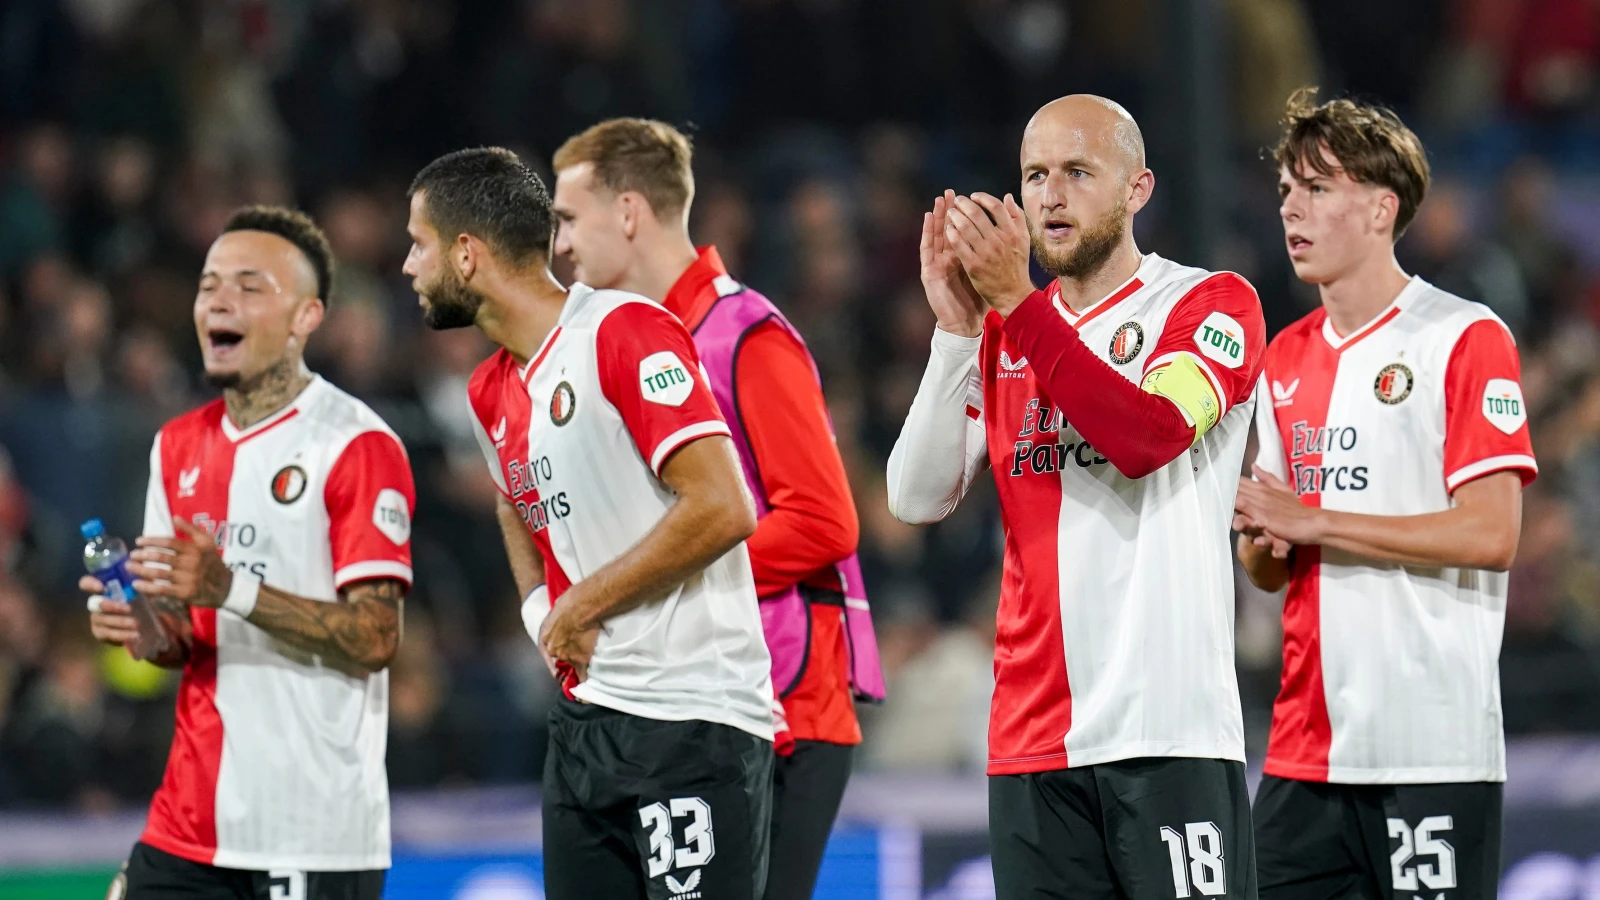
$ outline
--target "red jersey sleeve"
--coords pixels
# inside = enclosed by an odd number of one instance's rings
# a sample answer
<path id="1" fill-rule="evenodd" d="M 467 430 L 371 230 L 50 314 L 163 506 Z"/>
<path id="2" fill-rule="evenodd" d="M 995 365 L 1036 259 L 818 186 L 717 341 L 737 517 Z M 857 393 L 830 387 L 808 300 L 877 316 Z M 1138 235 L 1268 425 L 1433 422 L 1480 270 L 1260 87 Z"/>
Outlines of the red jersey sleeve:
<path id="1" fill-rule="evenodd" d="M 775 322 L 752 329 L 740 347 L 735 378 L 739 413 L 770 509 L 747 542 L 759 597 L 769 596 L 811 577 L 854 552 L 859 538 L 859 524 L 840 452 L 834 440 L 824 397 L 806 350 Z"/>
<path id="2" fill-rule="evenodd" d="M 410 586 L 412 579 L 410 543 L 411 519 L 415 498 L 412 475 L 407 457 L 397 438 L 385 432 L 371 431 L 362 433 L 348 444 L 329 473 L 324 495 L 330 523 L 330 540 L 336 589 L 356 581 L 378 578 L 395 578 Z"/>
<path id="3" fill-rule="evenodd" d="M 1179 352 L 1190 353 L 1210 381 L 1222 406 L 1218 419 L 1235 405 L 1249 399 L 1260 374 L 1266 346 L 1265 326 L 1260 302 L 1252 286 L 1237 274 L 1224 272 L 1210 276 L 1190 290 L 1173 308 L 1144 370 L 1145 375 L 1171 363 Z"/>
<path id="4" fill-rule="evenodd" d="M 1487 318 L 1469 325 L 1458 339 L 1449 358 L 1445 376 L 1445 432 L 1444 469 L 1447 490 L 1453 493 L 1462 483 L 1502 470 L 1518 470 L 1525 486 L 1538 475 L 1527 422 L 1527 412 L 1520 385 L 1520 362 L 1512 337 L 1500 322 Z"/>
<path id="5" fill-rule="evenodd" d="M 602 321 L 596 334 L 596 352 L 602 393 L 619 412 L 642 457 L 657 476 L 668 457 L 686 443 L 711 435 L 730 433 L 712 394 L 690 336 L 680 321 L 664 308 L 639 302 L 621 304 Z"/>

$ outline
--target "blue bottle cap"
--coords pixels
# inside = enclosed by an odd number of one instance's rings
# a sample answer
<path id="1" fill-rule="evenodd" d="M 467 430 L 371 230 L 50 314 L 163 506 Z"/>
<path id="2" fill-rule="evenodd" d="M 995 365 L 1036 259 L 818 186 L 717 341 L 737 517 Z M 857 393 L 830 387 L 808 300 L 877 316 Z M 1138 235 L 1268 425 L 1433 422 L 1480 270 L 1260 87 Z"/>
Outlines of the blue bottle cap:
<path id="1" fill-rule="evenodd" d="M 105 530 L 102 520 L 95 518 L 82 523 L 80 527 L 80 533 L 84 539 L 89 540 L 104 536 Z"/>

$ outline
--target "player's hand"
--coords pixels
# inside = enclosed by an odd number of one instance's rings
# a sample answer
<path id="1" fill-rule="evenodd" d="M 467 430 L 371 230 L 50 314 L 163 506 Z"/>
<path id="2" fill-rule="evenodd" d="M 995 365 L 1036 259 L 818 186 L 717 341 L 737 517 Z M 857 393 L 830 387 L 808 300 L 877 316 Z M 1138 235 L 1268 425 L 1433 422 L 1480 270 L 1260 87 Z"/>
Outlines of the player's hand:
<path id="1" fill-rule="evenodd" d="M 568 600 L 578 588 L 575 584 L 556 603 L 542 625 L 540 632 L 539 645 L 548 662 L 564 662 L 572 666 L 580 683 L 585 680 L 588 665 L 592 658 L 599 634 L 599 626 L 584 626 L 575 612 L 577 604 Z"/>
<path id="2" fill-rule="evenodd" d="M 1271 555 L 1276 558 L 1287 559 L 1293 545 L 1268 533 L 1263 524 L 1255 522 L 1248 515 L 1235 511 L 1232 528 L 1250 541 L 1252 545 L 1271 549 Z"/>
<path id="3" fill-rule="evenodd" d="M 1008 193 L 1003 201 L 979 191 L 970 197 L 955 197 L 947 216 L 946 239 L 957 255 L 972 285 L 989 307 L 1006 316 L 1035 291 L 1028 269 L 1031 247 L 1025 214 Z"/>
<path id="4" fill-rule="evenodd" d="M 955 199 L 954 191 L 946 190 L 943 196 L 935 198 L 933 211 L 925 213 L 920 246 L 921 279 L 930 306 L 934 312 L 940 330 L 967 337 L 976 337 L 982 333 L 983 319 L 987 306 L 971 284 L 953 248 L 946 239 L 947 214 Z"/>
<path id="5" fill-rule="evenodd" d="M 136 540 L 137 549 L 130 554 L 129 572 L 135 576 L 133 588 L 142 595 L 168 597 L 188 605 L 206 608 L 221 608 L 232 585 L 233 573 L 223 561 L 212 535 L 181 517 L 174 517 L 174 525 L 178 535 L 172 538 L 144 536 Z"/>
<path id="6" fill-rule="evenodd" d="M 87 606 L 89 611 L 91 632 L 96 639 L 109 644 L 128 646 L 138 639 L 138 626 L 130 606 L 126 603 L 104 597 L 105 586 L 98 579 L 86 575 L 79 580 L 79 588 L 89 595 Z"/>
<path id="7" fill-rule="evenodd" d="M 1252 466 L 1255 480 L 1241 479 L 1235 506 L 1239 515 L 1245 518 L 1251 528 L 1258 529 L 1260 533 L 1251 537 L 1256 546 L 1267 546 L 1263 541 L 1271 541 L 1275 558 L 1287 558 L 1289 545 L 1319 543 L 1322 536 L 1322 518 L 1320 509 L 1304 505 L 1291 488 L 1280 479 L 1258 466 Z"/>

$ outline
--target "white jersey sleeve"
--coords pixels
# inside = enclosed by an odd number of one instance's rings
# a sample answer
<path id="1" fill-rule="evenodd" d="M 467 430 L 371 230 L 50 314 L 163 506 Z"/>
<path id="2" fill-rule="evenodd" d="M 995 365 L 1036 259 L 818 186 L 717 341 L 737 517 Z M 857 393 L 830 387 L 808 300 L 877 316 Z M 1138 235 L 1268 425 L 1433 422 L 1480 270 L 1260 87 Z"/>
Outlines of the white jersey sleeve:
<path id="1" fill-rule="evenodd" d="M 478 410 L 474 408 L 471 418 L 474 434 L 494 482 L 501 493 L 510 496 L 502 471 L 496 442 L 491 437 L 480 420 Z M 501 418 L 497 426 L 503 439 L 506 426 L 506 418 Z"/>
<path id="2" fill-rule="evenodd" d="M 887 482 L 889 511 L 899 520 L 912 524 L 937 522 L 951 513 L 988 462 L 982 417 L 983 395 L 979 358 L 982 336 L 968 338 L 935 329 L 929 362 L 888 463 Z"/>
<path id="3" fill-rule="evenodd" d="M 142 532 L 142 536 L 163 537 L 170 537 L 175 535 L 172 516 L 165 490 L 161 458 L 161 435 L 159 431 L 153 443 L 150 459 L 150 471 Z"/>
<path id="4" fill-rule="evenodd" d="M 1256 387 L 1255 428 L 1258 446 L 1255 464 L 1285 482 L 1289 479 L 1287 462 L 1275 412 L 1273 389 L 1270 384 L 1264 370 Z M 1280 384 L 1276 390 L 1281 394 L 1284 388 Z"/>

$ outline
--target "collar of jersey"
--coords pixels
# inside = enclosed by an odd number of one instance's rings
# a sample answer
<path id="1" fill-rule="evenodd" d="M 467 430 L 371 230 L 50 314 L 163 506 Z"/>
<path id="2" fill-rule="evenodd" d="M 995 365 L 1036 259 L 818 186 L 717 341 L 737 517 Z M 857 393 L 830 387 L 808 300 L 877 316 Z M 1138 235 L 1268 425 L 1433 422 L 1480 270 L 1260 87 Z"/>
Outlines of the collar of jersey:
<path id="1" fill-rule="evenodd" d="M 525 385 L 552 348 L 564 325 L 568 323 L 587 299 L 595 293 L 594 289 L 579 282 L 574 282 L 569 289 L 556 325 L 547 335 L 526 366 L 517 371 L 520 379 Z"/>
<path id="2" fill-rule="evenodd" d="M 526 385 L 530 379 L 533 373 L 548 354 L 562 330 L 562 325 L 558 323 L 547 335 L 540 347 L 525 367 L 518 370 L 519 379 Z"/>
<path id="3" fill-rule="evenodd" d="M 239 429 L 231 420 L 225 409 L 221 421 L 221 427 L 225 437 L 231 442 L 237 444 L 254 437 L 296 416 L 305 400 L 325 383 L 320 375 L 313 374 L 312 380 L 287 406 L 263 420 L 243 429 Z"/>
<path id="4" fill-rule="evenodd" d="M 661 305 L 680 319 L 691 333 L 697 329 L 717 299 L 740 290 L 742 286 L 730 276 L 714 245 L 697 246 L 698 258 L 680 276 L 661 301 Z"/>
<path id="5" fill-rule="evenodd" d="M 1159 257 L 1153 253 L 1143 255 L 1140 265 L 1134 274 L 1115 290 L 1080 313 L 1075 313 L 1061 299 L 1059 289 L 1059 279 L 1052 283 L 1050 293 L 1053 304 L 1066 321 L 1075 328 L 1080 328 L 1090 320 L 1110 309 L 1142 288 L 1146 284 L 1139 276 Z"/>
<path id="6" fill-rule="evenodd" d="M 1339 336 L 1333 326 L 1330 317 L 1325 316 L 1322 325 L 1322 336 L 1332 349 L 1342 352 L 1374 332 L 1398 316 L 1413 295 L 1426 287 L 1426 282 L 1419 276 L 1413 276 L 1408 283 L 1384 311 L 1367 323 L 1346 336 Z"/>

